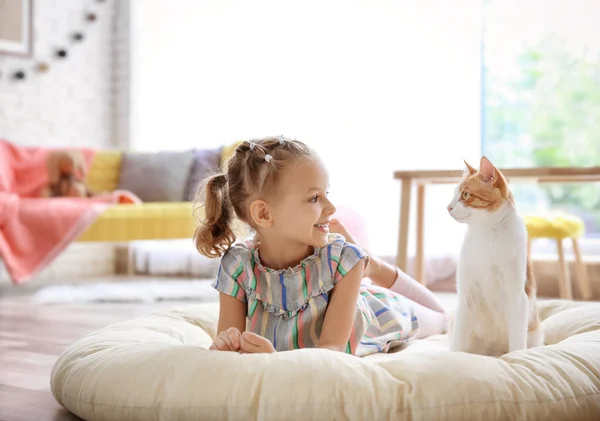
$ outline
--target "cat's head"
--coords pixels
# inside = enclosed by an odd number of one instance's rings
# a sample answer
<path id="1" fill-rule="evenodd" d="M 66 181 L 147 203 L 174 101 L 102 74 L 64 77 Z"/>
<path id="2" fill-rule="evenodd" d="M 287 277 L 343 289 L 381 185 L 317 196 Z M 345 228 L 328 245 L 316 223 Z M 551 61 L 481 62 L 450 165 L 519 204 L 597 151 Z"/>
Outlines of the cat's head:
<path id="1" fill-rule="evenodd" d="M 479 170 L 475 169 L 465 161 L 466 168 L 463 174 L 463 178 L 454 191 L 454 195 L 447 207 L 450 214 L 457 222 L 469 224 L 473 222 L 484 221 L 507 204 L 514 204 L 514 199 L 512 193 L 509 188 L 508 183 L 502 173 L 485 156 L 481 158 Z"/>

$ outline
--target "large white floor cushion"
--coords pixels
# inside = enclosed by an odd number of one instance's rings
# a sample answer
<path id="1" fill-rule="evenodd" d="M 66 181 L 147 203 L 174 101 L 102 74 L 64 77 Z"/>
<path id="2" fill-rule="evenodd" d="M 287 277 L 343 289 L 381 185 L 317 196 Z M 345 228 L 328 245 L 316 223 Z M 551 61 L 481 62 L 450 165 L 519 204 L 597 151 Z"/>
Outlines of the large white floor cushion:
<path id="1" fill-rule="evenodd" d="M 556 301 L 541 302 L 541 315 L 548 345 L 537 349 L 520 351 L 497 358 L 449 352 L 445 335 L 414 342 L 403 350 L 392 354 L 377 354 L 363 359 L 337 352 L 313 349 L 284 352 L 268 355 L 241 355 L 236 353 L 208 351 L 217 324 L 218 306 L 214 304 L 180 307 L 109 326 L 83 338 L 69 347 L 56 363 L 51 376 L 52 392 L 59 403 L 85 420 L 143 421 L 162 420 L 240 420 L 244 421 L 299 420 L 361 420 L 368 421 L 391 420 L 486 420 L 600 420 L 600 304 Z"/>

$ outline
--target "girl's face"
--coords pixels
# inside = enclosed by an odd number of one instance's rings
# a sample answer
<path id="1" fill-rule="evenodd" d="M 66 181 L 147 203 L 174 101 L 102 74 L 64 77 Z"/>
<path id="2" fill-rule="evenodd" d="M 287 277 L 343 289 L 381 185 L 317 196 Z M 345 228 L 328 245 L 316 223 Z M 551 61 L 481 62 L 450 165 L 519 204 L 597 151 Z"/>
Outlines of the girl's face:
<path id="1" fill-rule="evenodd" d="M 282 172 L 276 191 L 269 203 L 270 212 L 273 219 L 273 227 L 280 238 L 315 247 L 322 247 L 327 244 L 329 231 L 329 223 L 336 210 L 335 206 L 327 198 L 329 183 L 328 173 L 320 160 L 301 160 L 297 163 L 286 167 Z"/>

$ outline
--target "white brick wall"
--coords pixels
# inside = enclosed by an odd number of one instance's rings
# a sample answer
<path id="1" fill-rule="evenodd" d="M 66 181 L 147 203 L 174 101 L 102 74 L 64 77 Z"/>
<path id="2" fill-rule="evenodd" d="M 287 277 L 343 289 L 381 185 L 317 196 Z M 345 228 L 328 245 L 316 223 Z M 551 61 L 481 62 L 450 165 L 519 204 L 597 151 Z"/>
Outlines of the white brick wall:
<path id="1" fill-rule="evenodd" d="M 113 121 L 113 144 L 118 147 L 127 148 L 130 144 L 130 91 L 131 87 L 130 68 L 130 21 L 131 23 L 130 13 L 131 7 L 130 0 L 112 0 L 116 2 L 113 23 L 113 58 L 112 87 L 113 93 L 111 106 Z"/>
<path id="2" fill-rule="evenodd" d="M 65 146 L 83 146 L 103 148 L 128 146 L 129 134 L 129 0 L 36 0 L 34 6 L 34 55 L 30 58 L 21 58 L 0 54 L 0 137 L 20 145 Z M 94 244 L 74 243 L 34 280 L 33 284 L 64 281 L 90 276 L 104 275 L 115 270 L 115 247 L 111 244 Z M 55 58 L 54 51 L 60 47 L 68 48 L 68 57 L 63 60 Z M 51 66 L 47 73 L 40 74 L 35 71 L 36 64 L 43 61 Z M 21 69 L 28 73 L 25 81 L 15 81 L 11 74 Z M 72 41 L 71 34 L 77 31 L 84 33 L 84 41 L 77 43 Z M 0 267 L 0 285 L 10 282 L 7 273 Z M 90 23 L 84 19 L 88 12 L 97 13 L 97 21 Z"/>
<path id="3" fill-rule="evenodd" d="M 0 136 L 21 145 L 112 147 L 123 140 L 121 136 L 116 136 L 115 127 L 119 127 L 117 112 L 123 110 L 117 88 L 122 86 L 122 73 L 128 74 L 118 69 L 115 65 L 128 64 L 119 46 L 128 25 L 128 1 L 107 0 L 103 2 L 92 0 L 37 0 L 34 5 L 34 57 L 25 59 L 0 54 Z M 49 72 L 43 74 L 37 73 L 34 68 L 39 61 L 46 61 L 50 66 Z M 66 59 L 59 59 L 53 54 L 58 47 L 67 47 L 69 55 Z M 83 31 L 85 38 L 80 44 L 72 41 L 71 36 L 74 31 Z M 22 81 L 13 80 L 12 74 L 21 69 L 27 72 L 27 78 Z M 85 14 L 92 11 L 99 17 L 92 23 L 86 21 Z"/>

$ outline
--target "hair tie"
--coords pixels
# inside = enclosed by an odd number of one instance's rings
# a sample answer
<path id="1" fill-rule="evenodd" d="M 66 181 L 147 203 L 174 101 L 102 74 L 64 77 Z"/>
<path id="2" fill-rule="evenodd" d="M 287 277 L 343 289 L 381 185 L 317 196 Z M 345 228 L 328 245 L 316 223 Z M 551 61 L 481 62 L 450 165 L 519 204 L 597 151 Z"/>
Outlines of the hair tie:
<path id="1" fill-rule="evenodd" d="M 270 162 L 271 161 L 273 157 L 270 154 L 266 154 L 265 157 L 264 156 L 266 162 Z"/>
<path id="2" fill-rule="evenodd" d="M 280 135 L 278 136 L 279 142 L 280 145 L 284 145 L 285 141 L 285 137 L 282 135 Z"/>
<path id="3" fill-rule="evenodd" d="M 251 151 L 254 150 L 254 149 L 256 145 L 254 142 L 249 142 L 250 144 L 250 149 Z"/>

